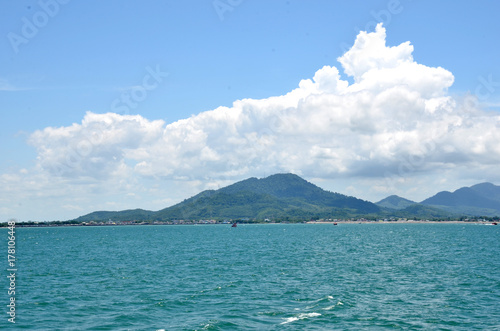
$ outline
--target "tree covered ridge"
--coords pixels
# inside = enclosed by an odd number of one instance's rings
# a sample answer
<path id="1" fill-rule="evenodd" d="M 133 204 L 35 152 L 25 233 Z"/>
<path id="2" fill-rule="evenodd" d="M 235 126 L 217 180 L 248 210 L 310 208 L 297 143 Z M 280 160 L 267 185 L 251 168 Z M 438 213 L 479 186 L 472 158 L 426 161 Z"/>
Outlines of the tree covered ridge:
<path id="1" fill-rule="evenodd" d="M 462 215 L 483 215 L 490 216 L 490 209 L 464 209 L 464 213 L 456 211 L 456 207 L 437 206 L 432 204 L 418 203 L 395 196 L 388 197 L 376 204 L 364 200 L 334 192 L 326 191 L 294 174 L 286 173 L 273 175 L 260 179 L 253 177 L 216 190 L 206 190 L 173 206 L 157 211 L 150 211 L 139 209 L 111 212 L 96 212 L 79 217 L 76 221 L 100 221 L 105 220 L 128 221 L 134 220 L 143 221 L 165 221 L 185 219 L 245 219 L 262 220 L 267 219 L 304 220 L 321 218 L 380 217 L 436 218 L 455 217 Z M 488 196 L 496 196 L 498 187 L 484 184 L 479 184 L 473 187 L 476 191 L 487 192 Z M 382 204 L 383 200 L 390 200 L 391 204 Z M 460 193 L 465 190 L 456 190 Z"/>

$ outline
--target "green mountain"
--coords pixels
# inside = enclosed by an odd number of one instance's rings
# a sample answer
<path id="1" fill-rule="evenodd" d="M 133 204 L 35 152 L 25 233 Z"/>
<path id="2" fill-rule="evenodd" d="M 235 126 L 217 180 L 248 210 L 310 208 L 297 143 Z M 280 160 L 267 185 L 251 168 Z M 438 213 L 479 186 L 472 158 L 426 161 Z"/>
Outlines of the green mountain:
<path id="1" fill-rule="evenodd" d="M 403 209 L 414 204 L 416 204 L 416 202 L 400 197 L 396 195 L 392 195 L 375 203 L 375 204 L 381 207 L 399 210 Z"/>
<path id="2" fill-rule="evenodd" d="M 440 192 L 433 196 L 421 202 L 421 204 L 438 208 L 448 211 L 468 215 L 472 215 L 495 216 L 500 215 L 500 187 L 490 183 L 483 183 L 468 187 L 463 187 L 453 192 L 445 191 Z"/>
<path id="3" fill-rule="evenodd" d="M 347 217 L 351 215 L 365 215 L 379 212 L 380 208 L 373 203 L 352 197 L 326 191 L 308 182 L 296 175 L 290 174 L 277 174 L 262 179 L 250 178 L 215 191 L 205 191 L 174 206 L 158 211 L 156 215 L 159 219 L 198 218 L 254 218 L 258 219 L 273 218 L 279 218 L 308 219 L 312 217 Z"/>
<path id="4" fill-rule="evenodd" d="M 110 220 L 114 221 L 135 220 L 162 220 L 214 218 L 218 219 L 237 218 L 262 219 L 269 218 L 292 219 L 328 218 L 332 217 L 337 218 L 359 216 L 379 213 L 381 209 L 373 203 L 341 194 L 326 191 L 294 174 L 277 174 L 262 179 L 250 178 L 220 189 L 204 191 L 176 205 L 155 212 L 138 209 L 114 212 L 96 212 L 77 218 L 76 221 L 97 221 Z"/>
<path id="5" fill-rule="evenodd" d="M 455 217 L 460 215 L 487 216 L 500 215 L 500 187 L 489 183 L 484 183 L 459 189 L 454 192 L 441 192 L 419 204 L 394 195 L 380 201 L 376 204 L 353 197 L 337 193 L 326 191 L 294 174 L 276 174 L 262 179 L 250 178 L 217 190 L 204 191 L 173 206 L 157 211 L 137 209 L 113 212 L 109 211 L 98 211 L 79 217 L 74 221 L 152 221 L 156 220 L 163 221 L 185 219 L 252 219 L 263 220 L 267 218 L 274 219 L 307 220 L 313 218 L 389 217 L 426 218 L 434 218 Z"/>
<path id="6" fill-rule="evenodd" d="M 400 197 L 396 195 L 392 195 L 376 203 L 380 207 L 381 207 L 386 214 L 392 216 L 408 218 L 431 218 L 445 218 L 450 217 L 457 216 L 454 211 L 446 211 L 442 209 L 436 207 L 425 205 L 420 204 L 410 200 Z"/>

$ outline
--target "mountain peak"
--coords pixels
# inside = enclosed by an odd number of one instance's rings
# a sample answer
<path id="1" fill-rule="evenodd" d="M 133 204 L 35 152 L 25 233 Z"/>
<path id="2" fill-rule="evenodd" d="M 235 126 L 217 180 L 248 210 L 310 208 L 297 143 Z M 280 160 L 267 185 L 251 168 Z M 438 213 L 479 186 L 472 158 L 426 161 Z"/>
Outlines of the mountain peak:
<path id="1" fill-rule="evenodd" d="M 285 173 L 283 174 L 276 174 L 260 179 L 254 178 L 250 178 L 236 183 L 221 189 L 220 191 L 228 194 L 232 194 L 245 191 L 262 194 L 268 194 L 279 198 L 298 197 L 303 198 L 307 197 L 310 198 L 325 191 L 315 185 L 292 173 Z"/>
<path id="2" fill-rule="evenodd" d="M 484 183 L 479 183 L 472 186 L 470 187 L 474 189 L 475 188 L 495 188 L 499 187 L 489 182 L 482 182 Z"/>
<path id="3" fill-rule="evenodd" d="M 416 202 L 400 197 L 396 195 L 392 195 L 383 199 L 376 203 L 378 206 L 387 208 L 396 209 L 403 209 L 411 205 L 416 204 Z"/>
<path id="4" fill-rule="evenodd" d="M 457 212 L 461 212 L 465 214 L 478 215 L 498 215 L 500 212 L 500 186 L 485 182 L 468 187 L 463 187 L 458 189 L 453 192 L 445 191 L 440 192 L 433 196 L 421 202 L 422 204 L 440 207 Z"/>
<path id="5" fill-rule="evenodd" d="M 394 195 L 389 196 L 375 204 L 367 201 L 337 193 L 326 191 L 293 173 L 281 173 L 262 178 L 249 178 L 217 190 L 206 190 L 173 206 L 155 212 L 140 209 L 115 212 L 95 212 L 76 219 L 81 221 L 90 220 L 161 220 L 184 219 L 225 218 L 243 218 L 264 219 L 270 217 L 278 218 L 309 219 L 313 217 L 336 218 L 349 217 L 373 214 L 383 214 L 388 211 L 382 211 L 381 207 L 395 210 L 402 215 L 429 215 L 439 217 L 446 215 L 462 213 L 468 215 L 500 215 L 500 187 L 489 183 L 482 183 L 469 187 L 460 188 L 452 193 L 447 191 L 440 192 L 434 196 L 425 200 L 418 204 L 413 201 Z"/>
<path id="6" fill-rule="evenodd" d="M 160 218 L 176 218 L 179 214 L 185 217 L 207 217 L 207 213 L 215 217 L 242 218 L 264 218 L 272 215 L 285 217 L 290 216 L 306 219 L 319 214 L 329 216 L 347 214 L 364 214 L 380 212 L 380 208 L 373 203 L 352 197 L 326 191 L 294 174 L 286 173 L 282 174 L 275 174 L 261 179 L 250 178 L 206 194 L 201 193 L 196 196 L 181 203 L 158 212 Z"/>

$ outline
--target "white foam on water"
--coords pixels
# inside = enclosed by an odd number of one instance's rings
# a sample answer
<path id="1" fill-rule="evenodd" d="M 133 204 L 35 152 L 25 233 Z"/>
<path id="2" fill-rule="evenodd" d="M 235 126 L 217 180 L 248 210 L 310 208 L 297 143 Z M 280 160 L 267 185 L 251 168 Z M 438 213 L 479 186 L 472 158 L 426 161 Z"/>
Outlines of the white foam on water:
<path id="1" fill-rule="evenodd" d="M 288 318 L 283 322 L 279 324 L 285 324 L 293 322 L 298 320 L 298 318 L 296 317 L 291 317 L 289 318 Z"/>
<path id="2" fill-rule="evenodd" d="M 283 322 L 279 324 L 285 324 L 293 322 L 299 320 L 305 319 L 307 318 L 321 316 L 321 315 L 322 314 L 313 312 L 311 313 L 302 313 L 297 316 L 288 318 Z"/>

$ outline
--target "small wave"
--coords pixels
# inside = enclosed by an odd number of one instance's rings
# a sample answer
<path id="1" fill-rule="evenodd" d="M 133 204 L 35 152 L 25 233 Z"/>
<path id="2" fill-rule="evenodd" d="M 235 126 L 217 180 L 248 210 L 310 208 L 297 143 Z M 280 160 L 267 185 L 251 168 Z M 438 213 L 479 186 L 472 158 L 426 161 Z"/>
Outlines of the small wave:
<path id="1" fill-rule="evenodd" d="M 307 319 L 307 318 L 321 316 L 321 315 L 322 314 L 313 312 L 311 313 L 302 313 L 297 316 L 287 318 L 284 322 L 280 323 L 281 324 L 287 324 L 298 320 Z"/>
<path id="2" fill-rule="evenodd" d="M 328 310 L 326 311 L 332 310 L 339 306 L 343 306 L 344 304 L 340 301 L 339 301 L 334 305 L 329 306 L 321 309 L 326 310 Z"/>

